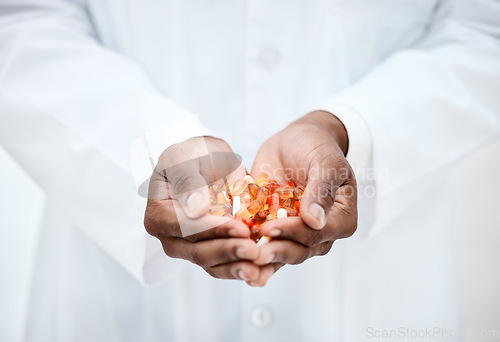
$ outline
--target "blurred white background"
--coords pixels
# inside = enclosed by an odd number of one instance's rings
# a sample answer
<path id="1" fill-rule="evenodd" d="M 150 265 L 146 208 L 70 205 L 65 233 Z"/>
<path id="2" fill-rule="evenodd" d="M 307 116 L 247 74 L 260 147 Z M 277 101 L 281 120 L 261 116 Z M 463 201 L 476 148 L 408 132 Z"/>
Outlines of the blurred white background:
<path id="1" fill-rule="evenodd" d="M 462 209 L 457 214 L 463 216 L 464 227 L 456 227 L 461 230 L 463 245 L 465 320 L 464 334 L 466 341 L 485 341 L 500 340 L 500 330 L 497 337 L 491 335 L 492 326 L 500 329 L 500 201 L 500 141 L 487 146 L 463 162 L 453 175 L 462 186 L 458 194 Z M 29 298 L 30 271 L 35 257 L 38 226 L 43 214 L 44 194 L 6 152 L 0 148 L 0 310 L 0 340 L 12 342 L 21 341 L 23 337 L 23 319 L 25 315 Z"/>

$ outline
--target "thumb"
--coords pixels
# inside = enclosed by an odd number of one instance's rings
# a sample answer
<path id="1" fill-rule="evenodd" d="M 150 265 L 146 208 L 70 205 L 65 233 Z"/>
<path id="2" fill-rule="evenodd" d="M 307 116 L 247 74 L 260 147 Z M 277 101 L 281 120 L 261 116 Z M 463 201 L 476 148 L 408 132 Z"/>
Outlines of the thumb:
<path id="1" fill-rule="evenodd" d="M 301 210 L 300 214 L 304 222 L 310 227 L 314 229 L 321 229 L 325 226 L 328 212 L 331 210 L 335 200 L 335 194 L 338 188 L 349 178 L 350 170 L 348 164 L 343 155 L 339 155 L 336 151 L 327 150 L 317 154 L 317 156 L 312 160 L 310 168 L 308 171 L 308 181 L 301 202 Z"/>
<path id="2" fill-rule="evenodd" d="M 200 172 L 199 160 L 193 159 L 175 165 L 165 169 L 166 177 L 170 183 L 171 193 L 178 201 L 186 215 L 191 219 L 195 219 L 200 217 L 207 213 L 210 205 L 210 197 L 207 182 Z"/>

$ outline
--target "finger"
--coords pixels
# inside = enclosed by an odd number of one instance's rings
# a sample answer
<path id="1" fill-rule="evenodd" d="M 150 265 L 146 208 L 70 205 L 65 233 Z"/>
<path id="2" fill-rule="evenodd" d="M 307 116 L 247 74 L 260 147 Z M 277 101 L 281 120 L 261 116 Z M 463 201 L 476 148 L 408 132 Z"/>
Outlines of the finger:
<path id="1" fill-rule="evenodd" d="M 194 159 L 171 166 L 163 171 L 171 187 L 173 197 L 178 200 L 183 210 L 189 218 L 197 218 L 207 213 L 210 205 L 210 196 L 207 184 L 204 177 L 200 173 L 199 159 Z"/>
<path id="2" fill-rule="evenodd" d="M 251 262 L 247 261 L 238 261 L 205 268 L 206 272 L 210 274 L 212 277 L 222 279 L 237 279 L 247 281 L 257 280 L 261 274 L 260 267 Z"/>
<path id="3" fill-rule="evenodd" d="M 156 175 L 162 176 L 166 179 L 170 186 L 170 195 L 179 200 L 180 203 L 187 216 L 191 218 L 196 218 L 207 212 L 210 203 L 210 199 L 207 185 L 207 181 L 200 172 L 200 159 L 204 156 L 208 156 L 208 147 L 204 138 L 194 138 L 181 143 L 172 145 L 162 153 L 158 160 L 155 170 Z"/>
<path id="4" fill-rule="evenodd" d="M 330 218 L 327 227 L 321 230 L 313 229 L 306 225 L 304 221 L 299 217 L 288 217 L 282 219 L 270 221 L 261 226 L 260 233 L 264 236 L 268 236 L 274 239 L 278 238 L 281 239 L 285 239 L 297 242 L 307 247 L 311 247 L 326 241 L 335 239 L 338 233 L 337 230 L 341 229 L 336 222 L 330 222 Z"/>
<path id="5" fill-rule="evenodd" d="M 280 268 L 284 266 L 284 264 L 282 263 L 275 263 L 270 265 L 262 266 L 260 268 L 260 272 L 258 276 L 255 280 L 247 281 L 247 285 L 254 287 L 261 287 L 265 286 L 272 275 L 277 272 Z"/>
<path id="6" fill-rule="evenodd" d="M 322 148 L 318 148 L 312 158 L 311 165 L 308 174 L 308 182 L 303 195 L 301 205 L 301 216 L 308 226 L 315 229 L 321 229 L 325 226 L 327 214 L 333 206 L 337 189 L 351 176 L 351 170 L 340 149 L 336 150 L 334 146 L 329 145 Z"/>
<path id="7" fill-rule="evenodd" d="M 161 240 L 165 253 L 171 257 L 184 259 L 203 267 L 210 267 L 226 263 L 245 260 L 252 261 L 258 258 L 259 250 L 254 241 L 247 239 L 235 239 L 237 238 L 207 240 L 194 243 L 186 241 L 182 238 L 169 237 Z"/>
<path id="8" fill-rule="evenodd" d="M 185 239 L 191 242 L 194 242 L 212 239 L 227 238 L 233 237 L 236 238 L 250 238 L 250 230 L 247 225 L 242 222 L 238 220 L 232 219 L 228 221 L 215 227 L 193 235 L 185 236 Z"/>
<path id="9" fill-rule="evenodd" d="M 313 247 L 306 247 L 293 241 L 287 240 L 272 240 L 271 242 L 261 247 L 260 256 L 253 262 L 258 265 L 264 265 L 276 263 L 282 263 L 294 265 L 300 264 L 313 256 L 324 255 L 330 250 L 333 244 L 333 241 L 328 241 Z"/>
<path id="10" fill-rule="evenodd" d="M 206 215 L 196 219 L 191 219 L 187 217 L 176 200 L 153 200 L 149 199 L 147 204 L 144 224 L 146 229 L 149 234 L 158 238 L 173 237 L 183 237 L 192 242 L 209 239 L 235 237 L 245 238 L 250 236 L 250 232 L 247 226 L 240 221 L 225 217 Z"/>

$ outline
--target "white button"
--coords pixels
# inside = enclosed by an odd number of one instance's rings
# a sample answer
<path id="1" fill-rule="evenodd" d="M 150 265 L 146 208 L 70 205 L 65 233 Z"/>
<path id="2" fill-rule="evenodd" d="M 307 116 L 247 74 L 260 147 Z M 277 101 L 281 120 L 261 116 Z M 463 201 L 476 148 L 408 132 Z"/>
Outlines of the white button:
<path id="1" fill-rule="evenodd" d="M 254 308 L 251 313 L 251 318 L 252 322 L 255 326 L 259 328 L 263 328 L 267 326 L 271 323 L 272 316 L 270 310 L 266 308 L 260 307 L 256 308 Z"/>
<path id="2" fill-rule="evenodd" d="M 259 52 L 258 56 L 258 60 L 260 64 L 264 67 L 268 69 L 270 69 L 276 65 L 280 60 L 280 55 L 278 51 L 276 49 L 272 48 L 264 48 Z"/>

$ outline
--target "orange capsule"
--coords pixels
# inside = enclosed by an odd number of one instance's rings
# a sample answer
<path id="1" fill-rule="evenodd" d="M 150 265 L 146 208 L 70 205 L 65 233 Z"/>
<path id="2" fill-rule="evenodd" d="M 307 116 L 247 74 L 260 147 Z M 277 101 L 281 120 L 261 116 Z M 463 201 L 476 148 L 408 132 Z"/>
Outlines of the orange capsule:
<path id="1" fill-rule="evenodd" d="M 304 192 L 304 188 L 301 186 L 297 187 L 296 187 L 293 192 L 294 198 L 299 200 L 301 199 Z"/>
<path id="2" fill-rule="evenodd" d="M 278 194 L 277 195 L 276 193 L 271 196 L 271 201 L 270 206 L 279 206 L 280 202 L 280 198 Z"/>
<path id="3" fill-rule="evenodd" d="M 289 217 L 294 216 L 298 216 L 297 211 L 294 209 L 289 208 L 285 208 L 287 212 L 287 216 Z"/>
<path id="4" fill-rule="evenodd" d="M 240 195 L 240 205 L 245 206 L 249 204 L 253 199 L 251 195 L 250 195 L 248 191 L 246 191 L 241 194 Z"/>
<path id="5" fill-rule="evenodd" d="M 268 216 L 266 218 L 266 222 L 276 219 L 276 217 L 274 217 L 270 214 L 268 214 Z"/>
<path id="6" fill-rule="evenodd" d="M 270 194 L 273 194 L 275 191 L 279 186 L 279 185 L 276 181 L 272 180 L 274 181 L 270 181 L 266 186 L 267 189 L 269 190 Z"/>
<path id="7" fill-rule="evenodd" d="M 251 227 L 251 233 L 250 238 L 256 242 L 260 239 L 260 226 L 255 225 Z"/>
<path id="8" fill-rule="evenodd" d="M 251 183 L 255 183 L 254 179 L 249 175 L 244 176 L 244 179 L 248 181 L 247 182 L 250 184 Z"/>
<path id="9" fill-rule="evenodd" d="M 254 215 L 258 212 L 261 211 L 264 205 L 263 201 L 255 200 L 251 202 L 250 202 L 246 209 L 253 215 Z"/>
<path id="10" fill-rule="evenodd" d="M 266 186 L 268 184 L 269 180 L 269 178 L 267 174 L 266 173 L 262 173 L 256 178 L 255 183 L 259 186 Z"/>
<path id="11" fill-rule="evenodd" d="M 210 206 L 209 210 L 209 214 L 217 216 L 224 216 L 227 214 L 231 214 L 232 208 L 229 204 L 214 204 Z"/>
<path id="12" fill-rule="evenodd" d="M 282 186 L 286 186 L 294 188 L 295 186 L 295 184 L 291 181 L 289 181 Z"/>
<path id="13" fill-rule="evenodd" d="M 247 206 L 242 206 L 235 216 L 240 216 L 244 219 L 251 218 L 258 212 L 263 208 L 263 202 L 256 200 L 255 200 L 246 205 Z"/>
<path id="14" fill-rule="evenodd" d="M 258 185 L 254 183 L 250 183 L 248 186 L 248 188 L 249 192 L 252 197 L 252 199 L 255 199 L 257 192 L 259 188 L 259 186 Z"/>
<path id="15" fill-rule="evenodd" d="M 228 197 L 226 192 L 224 191 L 222 191 L 217 194 L 217 199 L 216 203 L 219 204 L 230 204 L 231 202 L 230 198 Z"/>
<path id="16" fill-rule="evenodd" d="M 231 196 L 238 196 L 244 191 L 245 191 L 249 184 L 247 180 L 243 178 L 233 183 L 231 187 L 230 185 L 230 192 Z"/>
<path id="17" fill-rule="evenodd" d="M 295 203 L 295 210 L 297 211 L 297 215 L 301 216 L 300 215 L 300 202 L 298 199 Z"/>
<path id="18" fill-rule="evenodd" d="M 275 193 L 279 195 L 280 199 L 284 200 L 288 198 L 293 197 L 293 194 L 294 188 L 286 186 L 284 186 L 277 188 L 275 191 Z"/>
<path id="19" fill-rule="evenodd" d="M 212 184 L 208 187 L 211 200 L 211 203 L 217 203 L 218 192 L 218 188 L 217 184 Z"/>
<path id="20" fill-rule="evenodd" d="M 243 219 L 243 223 L 245 223 L 249 228 L 253 226 L 254 224 L 254 220 L 251 218 L 246 218 L 248 219 Z"/>
<path id="21" fill-rule="evenodd" d="M 273 217 L 273 218 L 277 218 L 277 212 L 280 208 L 281 209 L 280 205 L 272 205 L 269 209 L 269 215 Z"/>
<path id="22" fill-rule="evenodd" d="M 266 219 L 267 216 L 265 212 L 263 211 L 259 211 L 254 215 L 253 220 L 255 225 L 259 225 L 263 224 Z"/>
<path id="23" fill-rule="evenodd" d="M 259 187 L 259 188 L 256 194 L 255 199 L 260 201 L 264 202 L 266 201 L 269 194 L 269 190 L 265 187 Z"/>
<path id="24" fill-rule="evenodd" d="M 295 204 L 296 200 L 293 198 L 289 198 L 287 199 L 286 199 L 282 202 L 281 206 L 285 208 L 286 209 L 290 208 L 291 209 L 295 209 Z"/>

